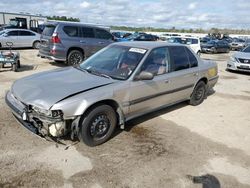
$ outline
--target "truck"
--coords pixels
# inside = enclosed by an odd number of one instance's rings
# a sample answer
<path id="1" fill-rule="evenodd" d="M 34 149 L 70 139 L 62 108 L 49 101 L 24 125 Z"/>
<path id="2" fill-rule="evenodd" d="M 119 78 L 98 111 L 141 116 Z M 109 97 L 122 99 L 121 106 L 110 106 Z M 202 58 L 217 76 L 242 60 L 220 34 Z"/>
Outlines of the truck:
<path id="1" fill-rule="evenodd" d="M 0 30 L 16 28 L 21 29 L 29 29 L 36 32 L 41 33 L 43 24 L 44 23 L 47 21 L 47 17 L 40 15 L 34 15 L 27 13 L 14 13 L 4 12 L 0 12 Z"/>

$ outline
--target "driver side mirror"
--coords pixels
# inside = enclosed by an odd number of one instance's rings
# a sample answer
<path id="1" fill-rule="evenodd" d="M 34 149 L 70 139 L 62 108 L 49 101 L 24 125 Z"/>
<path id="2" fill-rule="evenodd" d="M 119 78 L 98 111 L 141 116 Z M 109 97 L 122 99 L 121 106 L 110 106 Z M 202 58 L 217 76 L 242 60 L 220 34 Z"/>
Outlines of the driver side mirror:
<path id="1" fill-rule="evenodd" d="M 154 76 L 151 72 L 143 71 L 141 72 L 140 73 L 140 74 L 136 76 L 135 76 L 134 80 L 151 80 L 155 77 Z"/>
<path id="2" fill-rule="evenodd" d="M 5 33 L 1 36 L 6 37 L 8 37 L 8 35 L 9 34 Z"/>

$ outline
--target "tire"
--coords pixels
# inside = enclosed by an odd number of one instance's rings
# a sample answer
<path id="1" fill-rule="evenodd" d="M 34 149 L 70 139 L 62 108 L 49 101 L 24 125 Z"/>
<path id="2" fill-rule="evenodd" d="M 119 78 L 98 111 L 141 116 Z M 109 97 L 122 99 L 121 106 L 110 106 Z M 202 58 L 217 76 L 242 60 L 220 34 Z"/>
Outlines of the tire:
<path id="1" fill-rule="evenodd" d="M 198 51 L 197 54 L 200 58 L 201 55 L 201 51 Z"/>
<path id="2" fill-rule="evenodd" d="M 84 59 L 83 53 L 81 51 L 77 50 L 73 50 L 71 51 L 70 51 L 67 57 L 67 64 L 70 65 L 77 65 L 81 63 Z"/>
<path id="3" fill-rule="evenodd" d="M 229 53 L 230 51 L 230 49 L 228 49 L 227 48 L 226 53 Z"/>
<path id="4" fill-rule="evenodd" d="M 21 68 L 20 60 L 18 60 L 17 63 L 17 68 Z"/>
<path id="5" fill-rule="evenodd" d="M 2 63 L 0 63 L 0 68 L 4 68 L 4 64 Z"/>
<path id="6" fill-rule="evenodd" d="M 34 41 L 32 47 L 35 49 L 39 49 L 40 45 L 40 42 L 39 41 L 35 41 L 35 43 Z"/>
<path id="7" fill-rule="evenodd" d="M 12 71 L 17 72 L 18 71 L 18 67 L 17 63 L 16 63 L 12 65 Z"/>
<path id="8" fill-rule="evenodd" d="M 62 64 L 66 62 L 62 61 L 54 60 L 55 63 Z"/>
<path id="9" fill-rule="evenodd" d="M 87 113 L 87 115 L 83 116 L 82 117 L 79 123 L 80 129 L 80 140 L 81 140 L 87 145 L 92 147 L 95 146 L 105 143 L 112 135 L 115 129 L 117 123 L 117 119 L 116 114 L 112 107 L 108 105 L 101 105 L 94 108 Z"/>
<path id="10" fill-rule="evenodd" d="M 216 48 L 212 47 L 212 49 L 211 47 L 212 53 L 217 53 L 217 52 Z"/>
<path id="11" fill-rule="evenodd" d="M 193 106 L 196 106 L 202 103 L 206 97 L 207 92 L 207 88 L 205 83 L 203 81 L 199 81 L 195 87 L 191 96 L 190 101 L 189 99 L 189 104 Z"/>

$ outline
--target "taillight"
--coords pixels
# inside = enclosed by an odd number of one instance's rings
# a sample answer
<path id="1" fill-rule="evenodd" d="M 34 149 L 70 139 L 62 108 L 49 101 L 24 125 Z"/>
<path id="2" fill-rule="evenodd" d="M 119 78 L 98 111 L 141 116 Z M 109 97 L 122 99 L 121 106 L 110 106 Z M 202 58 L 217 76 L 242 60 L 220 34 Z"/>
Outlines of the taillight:
<path id="1" fill-rule="evenodd" d="M 53 42 L 51 43 L 61 43 L 61 41 L 58 35 L 58 33 L 53 33 L 51 41 Z"/>

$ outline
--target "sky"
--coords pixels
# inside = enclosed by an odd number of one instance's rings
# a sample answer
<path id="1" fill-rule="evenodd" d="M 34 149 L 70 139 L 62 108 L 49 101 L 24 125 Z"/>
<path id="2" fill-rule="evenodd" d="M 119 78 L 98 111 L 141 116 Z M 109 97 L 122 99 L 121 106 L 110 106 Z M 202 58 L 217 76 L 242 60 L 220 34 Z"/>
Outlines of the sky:
<path id="1" fill-rule="evenodd" d="M 205 29 L 209 29 L 213 27 L 219 28 L 250 29 L 250 0 L 153 0 L 89 0 L 0 0 L 0 11 L 11 12 L 27 12 L 33 14 L 41 14 L 47 16 L 51 16 L 55 15 L 80 18 L 81 22 L 94 23 L 106 25 L 111 25 L 139 27 L 174 28 L 191 28 L 195 29 L 200 28 Z"/>

